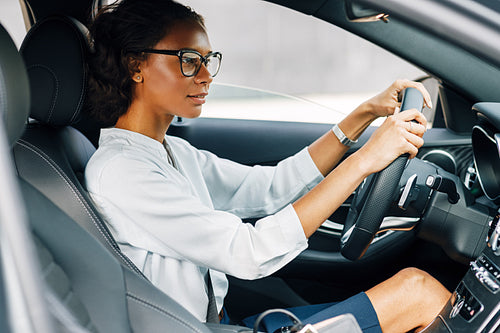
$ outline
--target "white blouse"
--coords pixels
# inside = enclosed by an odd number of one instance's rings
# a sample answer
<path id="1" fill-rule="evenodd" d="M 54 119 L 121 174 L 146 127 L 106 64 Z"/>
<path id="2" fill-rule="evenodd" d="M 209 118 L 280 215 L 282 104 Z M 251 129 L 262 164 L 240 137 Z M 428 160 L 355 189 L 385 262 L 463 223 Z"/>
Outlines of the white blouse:
<path id="1" fill-rule="evenodd" d="M 219 312 L 229 285 L 225 273 L 243 279 L 255 279 L 270 275 L 288 263 L 307 247 L 307 240 L 295 211 L 290 203 L 299 198 L 323 179 L 306 148 L 274 167 L 246 166 L 220 158 L 209 152 L 198 150 L 180 138 L 168 136 L 164 137 L 171 149 L 176 168 L 169 162 L 165 147 L 158 141 L 138 133 L 121 129 L 102 129 L 98 149 L 89 162 L 85 171 L 86 186 L 121 249 L 154 284 L 202 321 L 206 320 L 208 299 L 205 279 L 209 268 Z M 254 225 L 242 222 L 242 218 L 263 217 Z"/>

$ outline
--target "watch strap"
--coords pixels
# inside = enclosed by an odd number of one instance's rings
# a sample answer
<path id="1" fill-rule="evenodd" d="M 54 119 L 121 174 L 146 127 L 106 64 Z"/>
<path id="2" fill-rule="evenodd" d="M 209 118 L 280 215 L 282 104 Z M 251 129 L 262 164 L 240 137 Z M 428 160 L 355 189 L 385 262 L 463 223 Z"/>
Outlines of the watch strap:
<path id="1" fill-rule="evenodd" d="M 338 125 L 334 125 L 331 130 L 333 132 L 340 142 L 342 144 L 346 146 L 350 147 L 357 143 L 359 141 L 357 140 L 352 140 L 347 137 L 339 127 Z"/>

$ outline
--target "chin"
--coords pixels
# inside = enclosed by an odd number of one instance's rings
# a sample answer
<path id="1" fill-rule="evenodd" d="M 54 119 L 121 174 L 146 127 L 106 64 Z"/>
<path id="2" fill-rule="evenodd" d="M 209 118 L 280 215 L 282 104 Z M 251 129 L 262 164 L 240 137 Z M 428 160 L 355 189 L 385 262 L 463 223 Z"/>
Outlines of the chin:
<path id="1" fill-rule="evenodd" d="M 201 115 L 202 111 L 201 105 L 200 107 L 195 109 L 190 112 L 187 112 L 187 113 L 183 115 L 179 115 L 179 117 L 187 118 L 188 119 L 192 119 L 197 118 Z"/>

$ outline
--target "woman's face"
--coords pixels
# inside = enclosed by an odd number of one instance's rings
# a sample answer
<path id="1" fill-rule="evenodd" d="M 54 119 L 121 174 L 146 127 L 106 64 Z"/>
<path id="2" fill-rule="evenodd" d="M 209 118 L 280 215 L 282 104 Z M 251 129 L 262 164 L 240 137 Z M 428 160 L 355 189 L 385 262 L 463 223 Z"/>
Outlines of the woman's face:
<path id="1" fill-rule="evenodd" d="M 140 63 L 140 73 L 143 82 L 136 84 L 134 99 L 139 99 L 145 108 L 160 116 L 176 116 L 188 118 L 194 118 L 199 116 L 206 98 L 212 78 L 203 64 L 196 76 L 187 77 L 182 74 L 178 56 L 158 54 L 148 54 L 148 59 Z M 194 21 L 189 20 L 176 23 L 165 37 L 152 48 L 160 50 L 170 50 L 189 49 L 197 51 L 204 56 L 212 51 L 206 31 L 200 24 Z"/>

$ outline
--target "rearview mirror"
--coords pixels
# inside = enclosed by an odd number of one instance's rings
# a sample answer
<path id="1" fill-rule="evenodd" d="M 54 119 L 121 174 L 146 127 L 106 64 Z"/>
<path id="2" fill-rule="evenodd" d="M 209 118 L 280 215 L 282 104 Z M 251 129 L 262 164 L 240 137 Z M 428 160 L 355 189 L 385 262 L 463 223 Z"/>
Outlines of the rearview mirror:
<path id="1" fill-rule="evenodd" d="M 388 14 L 381 13 L 373 9 L 354 2 L 354 0 L 345 0 L 346 8 L 346 13 L 349 20 L 353 22 L 368 22 L 381 21 L 388 22 Z"/>

